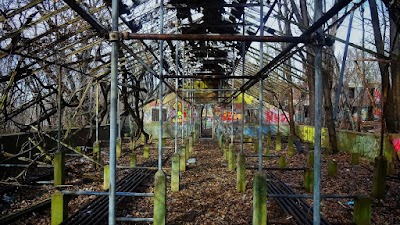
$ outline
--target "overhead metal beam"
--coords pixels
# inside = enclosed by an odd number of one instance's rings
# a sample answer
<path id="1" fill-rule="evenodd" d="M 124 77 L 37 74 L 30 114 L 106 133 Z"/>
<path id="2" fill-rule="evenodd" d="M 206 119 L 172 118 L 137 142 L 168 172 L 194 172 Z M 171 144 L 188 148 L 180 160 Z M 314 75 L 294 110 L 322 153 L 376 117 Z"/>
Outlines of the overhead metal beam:
<path id="1" fill-rule="evenodd" d="M 127 40 L 132 40 L 130 39 L 139 40 L 177 40 L 186 41 L 184 40 L 193 41 L 227 41 L 250 42 L 279 42 L 302 43 L 310 43 L 314 40 L 310 36 L 302 35 L 301 37 L 285 36 L 258 36 L 240 35 L 218 34 L 147 34 L 137 33 L 121 32 L 120 35 L 120 39 Z"/>
<path id="2" fill-rule="evenodd" d="M 164 75 L 164 78 L 182 78 L 207 79 L 251 79 L 255 77 L 253 76 L 235 76 L 217 75 Z"/>
<path id="3" fill-rule="evenodd" d="M 73 10 L 79 15 L 87 22 L 103 37 L 107 37 L 108 33 L 108 29 L 103 26 L 97 19 L 93 17 L 93 15 L 86 11 L 79 3 L 74 0 L 64 0 L 65 3 L 69 6 L 70 6 L 72 10 Z"/>
<path id="4" fill-rule="evenodd" d="M 264 67 L 258 72 L 254 75 L 254 79 L 250 80 L 243 85 L 240 89 L 241 90 L 236 92 L 232 94 L 232 97 L 224 101 L 223 103 L 227 104 L 241 93 L 246 91 L 253 86 L 258 82 L 260 78 L 263 79 L 267 78 L 270 72 L 282 63 L 284 58 L 289 55 L 291 50 L 297 46 L 297 43 L 291 43 L 288 47 L 284 49 Z M 305 31 L 303 33 L 300 37 L 309 37 L 316 32 L 318 28 L 319 28 L 341 10 L 349 4 L 350 4 L 352 0 L 342 0 L 338 2 L 328 11 L 320 18 L 309 28 Z M 322 39 L 324 37 L 317 37 Z M 321 42 L 317 44 L 322 44 Z M 323 40 L 318 40 L 321 41 Z"/>
<path id="5" fill-rule="evenodd" d="M 215 8 L 230 7 L 234 8 L 253 7 L 258 7 L 261 5 L 258 3 L 234 3 L 228 4 L 230 3 L 220 4 L 204 4 L 198 3 L 200 4 L 194 3 L 186 3 L 184 4 L 167 4 L 166 3 L 165 8 L 171 9 L 180 8 Z"/>

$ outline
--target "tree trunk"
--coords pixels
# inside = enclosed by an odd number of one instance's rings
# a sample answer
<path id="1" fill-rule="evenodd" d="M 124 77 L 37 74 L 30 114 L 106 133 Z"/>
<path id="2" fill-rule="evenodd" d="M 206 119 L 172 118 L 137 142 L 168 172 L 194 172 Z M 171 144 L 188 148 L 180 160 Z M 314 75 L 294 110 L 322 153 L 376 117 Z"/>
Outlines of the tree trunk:
<path id="1" fill-rule="evenodd" d="M 325 65 L 323 69 L 323 79 L 322 83 L 323 87 L 324 102 L 325 120 L 326 125 L 328 129 L 329 137 L 329 146 L 331 149 L 331 153 L 336 153 L 338 152 L 337 148 L 337 144 L 336 133 L 335 124 L 333 114 L 333 108 L 331 99 L 331 95 L 332 81 L 331 83 L 333 72 L 334 74 L 332 61 L 333 59 L 328 55 L 330 54 L 325 54 Z"/>
<path id="2" fill-rule="evenodd" d="M 381 33 L 378 12 L 376 2 L 376 0 L 369 0 L 370 9 L 371 13 L 371 20 L 373 28 L 374 34 L 375 43 L 377 50 L 378 55 L 383 55 L 385 54 L 384 49 L 384 44 Z M 381 99 L 383 114 L 382 119 L 388 118 L 390 113 L 386 108 L 387 106 L 386 102 L 389 91 L 390 85 L 389 77 L 389 73 L 387 65 L 385 62 L 380 61 L 379 63 L 379 67 L 381 75 L 382 81 L 382 90 Z M 384 129 L 383 126 L 382 129 Z"/>
<path id="3" fill-rule="evenodd" d="M 400 81 L 400 39 L 398 29 L 395 24 L 393 20 L 392 15 L 390 15 L 392 19 L 391 22 L 390 36 L 391 56 L 391 65 L 390 69 L 391 75 L 391 86 L 389 86 L 386 111 L 387 111 L 386 125 L 388 132 L 395 133 L 399 133 L 400 131 Z"/>

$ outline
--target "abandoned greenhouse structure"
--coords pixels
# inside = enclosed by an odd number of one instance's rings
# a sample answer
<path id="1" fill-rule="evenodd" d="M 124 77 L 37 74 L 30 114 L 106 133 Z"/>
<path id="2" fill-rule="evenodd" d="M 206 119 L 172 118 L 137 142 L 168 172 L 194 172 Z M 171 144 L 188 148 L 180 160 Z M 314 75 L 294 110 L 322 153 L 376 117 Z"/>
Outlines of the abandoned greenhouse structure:
<path id="1" fill-rule="evenodd" d="M 400 0 L 202 0 L 1 0 L 0 7 L 0 210 L 0 224 L 252 224 L 256 225 L 271 224 L 400 224 Z"/>

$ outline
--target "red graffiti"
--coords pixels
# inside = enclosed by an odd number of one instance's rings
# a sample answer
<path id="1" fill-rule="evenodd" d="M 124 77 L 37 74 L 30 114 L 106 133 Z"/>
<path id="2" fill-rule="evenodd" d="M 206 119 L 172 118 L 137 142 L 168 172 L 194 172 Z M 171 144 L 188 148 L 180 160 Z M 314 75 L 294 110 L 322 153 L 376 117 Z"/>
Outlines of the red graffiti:
<path id="1" fill-rule="evenodd" d="M 395 139 L 394 137 L 392 140 L 392 143 L 395 151 L 399 153 L 400 151 L 400 138 Z"/>

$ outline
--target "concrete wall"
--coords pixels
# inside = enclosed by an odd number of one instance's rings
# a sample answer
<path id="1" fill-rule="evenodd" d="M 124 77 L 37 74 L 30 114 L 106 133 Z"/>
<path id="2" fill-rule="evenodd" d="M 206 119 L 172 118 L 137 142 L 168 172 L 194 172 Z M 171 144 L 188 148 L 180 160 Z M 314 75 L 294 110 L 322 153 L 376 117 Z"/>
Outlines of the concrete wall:
<path id="1" fill-rule="evenodd" d="M 361 155 L 367 158 L 372 160 L 379 154 L 380 150 L 380 134 L 372 133 L 365 133 L 357 132 L 346 130 L 337 130 L 337 136 L 338 150 L 346 152 L 357 152 Z M 314 127 L 310 126 L 302 125 L 296 125 L 296 132 L 302 140 L 307 142 L 314 143 Z M 391 134 L 385 136 L 383 148 L 385 157 L 391 162 L 393 158 L 394 150 L 393 146 L 390 142 L 390 138 L 400 138 L 400 134 Z M 329 138 L 327 128 L 322 128 L 322 135 L 321 139 L 323 147 L 328 148 L 329 146 Z"/>

